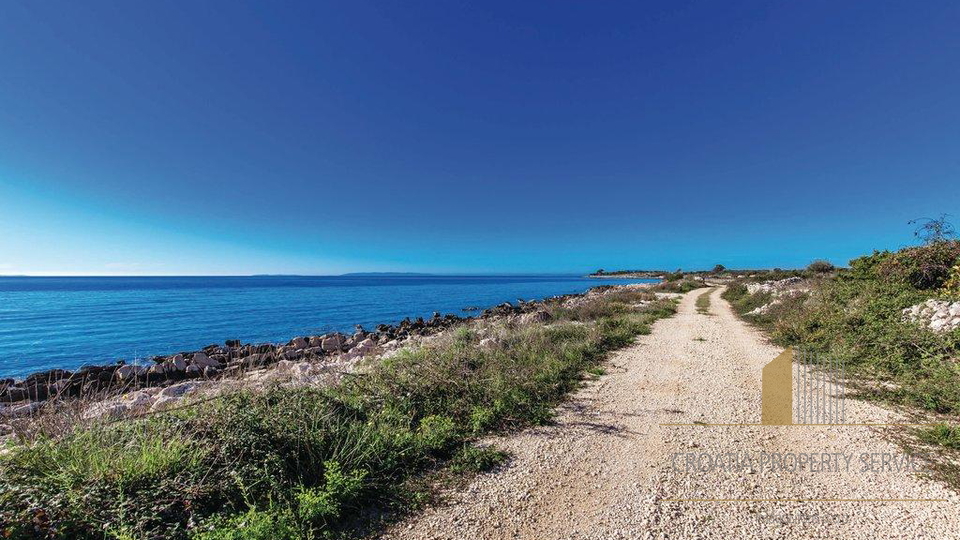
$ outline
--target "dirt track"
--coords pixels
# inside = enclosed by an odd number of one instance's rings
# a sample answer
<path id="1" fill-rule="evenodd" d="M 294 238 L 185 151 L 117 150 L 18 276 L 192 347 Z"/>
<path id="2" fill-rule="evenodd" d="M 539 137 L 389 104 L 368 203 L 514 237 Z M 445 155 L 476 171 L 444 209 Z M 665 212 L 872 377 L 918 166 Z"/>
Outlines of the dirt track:
<path id="1" fill-rule="evenodd" d="M 712 295 L 710 315 L 698 314 L 693 304 L 703 289 L 684 295 L 677 316 L 657 322 L 652 333 L 611 357 L 606 374 L 577 393 L 559 412 L 556 425 L 533 429 L 492 442 L 513 455 L 511 462 L 494 472 L 477 477 L 465 490 L 449 494 L 449 501 L 395 527 L 385 534 L 385 538 L 426 539 L 810 538 L 960 538 L 959 498 L 955 493 L 912 472 L 861 472 L 861 453 L 901 456 L 904 451 L 888 441 L 881 428 L 866 426 L 713 426 L 694 423 L 755 424 L 760 422 L 760 369 L 782 351 L 735 317 L 717 289 Z M 688 472 L 678 454 L 718 454 L 731 452 L 758 458 L 763 454 L 834 453 L 852 457 L 848 470 L 773 471 L 761 466 L 724 471 Z M 894 423 L 904 420 L 877 406 L 847 399 L 847 423 Z M 875 502 L 861 499 L 943 499 L 947 501 Z M 671 502 L 667 499 L 738 499 L 734 501 Z M 814 502 L 810 499 L 846 499 Z"/>

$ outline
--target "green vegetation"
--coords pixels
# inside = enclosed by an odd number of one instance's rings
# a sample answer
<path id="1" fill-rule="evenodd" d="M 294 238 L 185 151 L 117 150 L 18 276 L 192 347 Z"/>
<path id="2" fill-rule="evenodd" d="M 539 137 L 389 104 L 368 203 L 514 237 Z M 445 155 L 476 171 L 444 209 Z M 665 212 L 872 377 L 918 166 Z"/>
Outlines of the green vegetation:
<path id="1" fill-rule="evenodd" d="M 745 282 L 734 282 L 723 294 L 737 312 L 766 329 L 775 341 L 785 346 L 797 346 L 827 353 L 842 360 L 862 396 L 882 399 L 934 413 L 952 415 L 960 414 L 960 328 L 945 332 L 934 332 L 924 325 L 904 319 L 903 310 L 931 298 L 956 299 L 960 262 L 960 242 L 933 233 L 925 245 L 907 248 L 894 252 L 882 251 L 850 261 L 850 268 L 823 275 L 817 267 L 806 272 L 808 292 L 781 295 L 774 299 L 769 291 L 749 294 Z M 960 448 L 960 433 L 956 427 L 943 426 L 917 432 L 921 440 L 954 449 Z M 752 310 L 768 304 L 762 312 L 748 315 Z"/>
<path id="2" fill-rule="evenodd" d="M 829 270 L 819 265 L 795 274 L 804 278 L 803 291 L 774 296 L 769 292 L 748 293 L 745 282 L 790 277 L 770 274 L 733 282 L 722 295 L 740 315 L 763 328 L 779 344 L 823 352 L 842 360 L 847 367 L 848 382 L 862 398 L 887 400 L 904 407 L 926 421 L 930 414 L 956 416 L 960 411 L 960 328 L 946 332 L 934 332 L 924 325 L 904 319 L 903 310 L 929 299 L 960 300 L 960 241 L 949 239 L 953 229 L 939 220 L 931 220 L 916 233 L 926 244 L 893 252 L 883 251 L 851 260 L 849 269 Z M 950 485 L 960 488 L 960 468 L 956 459 L 960 446 L 960 426 L 946 424 L 915 430 L 914 437 L 903 437 L 902 442 L 911 448 L 916 441 L 937 446 L 945 455 L 929 463 L 935 475 Z"/>
<path id="3" fill-rule="evenodd" d="M 706 315 L 710 315 L 709 310 L 711 302 L 710 296 L 717 288 L 711 288 L 706 291 L 698 296 L 695 303 L 698 313 Z"/>
<path id="4" fill-rule="evenodd" d="M 674 313 L 676 304 L 645 292 L 619 291 L 571 308 L 547 305 L 553 321 L 548 325 L 503 323 L 496 327 L 496 344 L 481 346 L 476 326 L 465 325 L 429 346 L 405 351 L 331 387 L 242 390 L 161 415 L 77 427 L 65 435 L 24 442 L 0 457 L 0 534 L 8 538 L 121 539 L 160 538 L 215 540 L 325 538 L 348 536 L 377 522 L 373 516 L 407 511 L 423 502 L 428 478 L 439 471 L 463 475 L 490 469 L 506 457 L 500 451 L 471 444 L 482 435 L 550 421 L 553 409 L 610 350 L 630 344 L 637 334 L 648 333 L 651 322 Z"/>
<path id="5" fill-rule="evenodd" d="M 769 330 L 777 343 L 829 352 L 844 361 L 859 377 L 891 383 L 873 391 L 883 397 L 937 412 L 955 414 L 960 411 L 960 370 L 957 360 L 960 355 L 960 331 L 936 333 L 920 325 L 903 320 L 902 310 L 930 298 L 938 298 L 960 256 L 960 241 L 945 241 L 923 246 L 906 248 L 896 252 L 878 252 L 851 261 L 850 268 L 828 277 L 812 280 L 810 293 L 782 297 L 762 314 L 748 317 Z M 770 293 L 748 294 L 742 282 L 730 286 L 724 294 L 737 312 L 744 314 L 770 302 Z"/>

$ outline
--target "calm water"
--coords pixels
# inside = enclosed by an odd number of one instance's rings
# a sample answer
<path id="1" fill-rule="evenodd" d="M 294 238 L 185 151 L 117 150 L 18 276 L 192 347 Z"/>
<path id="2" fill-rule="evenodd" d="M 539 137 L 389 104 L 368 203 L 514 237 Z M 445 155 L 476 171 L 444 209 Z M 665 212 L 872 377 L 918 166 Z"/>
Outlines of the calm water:
<path id="1" fill-rule="evenodd" d="M 465 277 L 443 276 L 362 276 L 312 277 L 265 276 L 261 277 L 150 277 L 42 278 L 16 277 L 0 278 L 0 377 L 17 376 L 52 367 L 73 368 L 90 363 L 108 363 L 122 358 L 130 362 L 156 355 L 196 349 L 228 339 L 239 339 L 245 342 L 280 342 L 299 335 L 314 335 L 332 331 L 351 331 L 358 322 L 370 330 L 378 323 L 397 323 L 405 317 L 429 317 L 433 311 L 469 315 L 463 308 L 474 306 L 485 308 L 506 301 L 538 299 L 553 295 L 582 292 L 595 285 L 636 282 L 645 280 L 593 280 L 577 276 Z"/>

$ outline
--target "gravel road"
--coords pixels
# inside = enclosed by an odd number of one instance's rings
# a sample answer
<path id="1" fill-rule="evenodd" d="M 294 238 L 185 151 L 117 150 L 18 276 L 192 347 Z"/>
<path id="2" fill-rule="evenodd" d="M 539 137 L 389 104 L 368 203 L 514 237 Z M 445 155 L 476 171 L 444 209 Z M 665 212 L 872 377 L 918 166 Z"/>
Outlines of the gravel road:
<path id="1" fill-rule="evenodd" d="M 509 463 L 472 481 L 465 489 L 446 494 L 446 502 L 391 528 L 382 537 L 398 539 L 828 538 L 960 538 L 960 517 L 957 494 L 915 472 L 884 470 L 863 473 L 861 455 L 902 457 L 904 451 L 890 442 L 883 426 L 811 426 L 705 425 L 760 423 L 760 368 L 782 352 L 737 318 L 714 290 L 709 314 L 698 314 L 693 302 L 703 289 L 684 295 L 677 316 L 656 322 L 652 334 L 610 357 L 606 375 L 588 384 L 560 409 L 556 423 L 490 441 L 513 455 Z M 792 471 L 757 465 L 707 471 L 687 470 L 685 454 L 723 455 L 743 457 L 830 454 L 834 456 Z M 847 423 L 893 423 L 905 421 L 890 410 L 848 399 L 846 403 Z M 925 499 L 921 501 L 880 502 L 863 499 Z M 673 501 L 669 499 L 738 499 L 734 501 Z"/>

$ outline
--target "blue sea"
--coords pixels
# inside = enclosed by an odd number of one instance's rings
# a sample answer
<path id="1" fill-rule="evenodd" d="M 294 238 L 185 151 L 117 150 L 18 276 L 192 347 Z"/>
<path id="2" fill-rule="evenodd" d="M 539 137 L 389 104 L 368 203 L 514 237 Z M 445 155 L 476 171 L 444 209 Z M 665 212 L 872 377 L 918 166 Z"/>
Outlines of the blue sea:
<path id="1" fill-rule="evenodd" d="M 555 295 L 582 292 L 596 285 L 639 282 L 656 280 L 604 279 L 552 275 L 548 276 L 345 276 L 323 277 L 291 276 L 216 277 L 0 277 L 0 377 L 21 377 L 42 369 L 78 367 L 85 364 L 111 363 L 121 358 L 132 363 L 157 355 L 197 349 L 232 338 L 248 342 L 284 342 L 293 337 L 351 330 L 359 323 L 371 331 L 379 323 L 395 324 L 406 317 L 430 317 L 434 311 L 465 316 L 479 313 L 463 309 L 471 307 L 485 308 L 507 301 L 540 299 Z"/>

